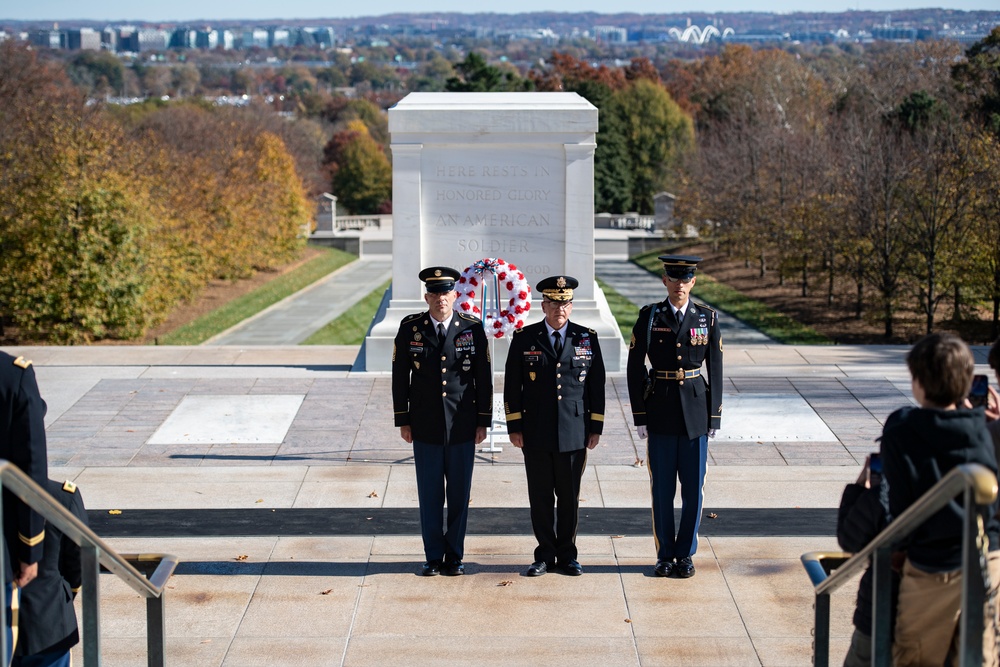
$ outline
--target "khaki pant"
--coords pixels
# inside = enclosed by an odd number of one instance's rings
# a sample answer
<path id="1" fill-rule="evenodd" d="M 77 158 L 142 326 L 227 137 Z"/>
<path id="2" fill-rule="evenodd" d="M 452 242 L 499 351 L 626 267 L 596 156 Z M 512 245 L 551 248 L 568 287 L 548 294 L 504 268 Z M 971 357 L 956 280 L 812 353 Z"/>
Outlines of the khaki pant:
<path id="1" fill-rule="evenodd" d="M 908 559 L 904 565 L 898 600 L 893 657 L 895 667 L 942 667 L 949 655 L 957 657 L 959 650 L 959 621 L 961 602 L 961 571 L 929 573 L 915 568 Z M 999 667 L 1000 658 L 997 654 L 994 626 L 995 619 L 986 614 L 983 641 L 983 667 Z M 996 593 L 1000 584 L 1000 551 L 989 553 L 988 563 L 992 593 Z"/>

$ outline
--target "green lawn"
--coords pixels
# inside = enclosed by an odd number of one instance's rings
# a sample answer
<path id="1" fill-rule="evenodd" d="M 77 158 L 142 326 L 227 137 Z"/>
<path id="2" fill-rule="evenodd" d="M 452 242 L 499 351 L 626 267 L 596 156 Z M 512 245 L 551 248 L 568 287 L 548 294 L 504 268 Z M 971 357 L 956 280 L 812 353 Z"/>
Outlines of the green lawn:
<path id="1" fill-rule="evenodd" d="M 737 290 L 716 281 L 706 274 L 698 273 L 694 297 L 722 310 L 781 343 L 804 345 L 833 344 L 830 340 L 815 330 L 773 309 L 761 302 L 745 296 Z M 656 257 L 664 252 L 664 249 L 635 256 L 631 261 L 658 276 L 662 275 L 662 264 Z"/>
<path id="2" fill-rule="evenodd" d="M 355 255 L 331 248 L 323 248 L 321 253 L 301 266 L 234 300 L 158 338 L 157 345 L 197 345 L 220 333 L 311 284 L 356 259 Z"/>
<path id="3" fill-rule="evenodd" d="M 597 279 L 597 283 L 602 289 L 621 332 L 623 338 L 627 343 L 631 338 L 631 332 L 639 312 L 639 308 L 630 301 L 615 290 L 602 280 Z"/>
<path id="4" fill-rule="evenodd" d="M 385 292 L 391 283 L 391 279 L 370 293 L 348 310 L 303 341 L 302 345 L 357 345 L 362 343 Z"/>

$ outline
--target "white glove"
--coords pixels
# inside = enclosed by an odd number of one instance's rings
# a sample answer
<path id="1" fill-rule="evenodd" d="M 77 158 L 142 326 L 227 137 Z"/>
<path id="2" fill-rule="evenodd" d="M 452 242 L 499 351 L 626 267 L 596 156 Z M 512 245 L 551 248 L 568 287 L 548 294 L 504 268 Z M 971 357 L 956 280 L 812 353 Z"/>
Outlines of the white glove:
<path id="1" fill-rule="evenodd" d="M 640 439 L 647 439 L 648 435 L 647 427 L 644 425 L 640 425 L 636 427 L 637 429 L 637 434 Z"/>
<path id="2" fill-rule="evenodd" d="M 709 429 L 707 433 L 708 440 L 709 439 L 713 439 L 716 437 L 717 431 L 716 429 Z"/>

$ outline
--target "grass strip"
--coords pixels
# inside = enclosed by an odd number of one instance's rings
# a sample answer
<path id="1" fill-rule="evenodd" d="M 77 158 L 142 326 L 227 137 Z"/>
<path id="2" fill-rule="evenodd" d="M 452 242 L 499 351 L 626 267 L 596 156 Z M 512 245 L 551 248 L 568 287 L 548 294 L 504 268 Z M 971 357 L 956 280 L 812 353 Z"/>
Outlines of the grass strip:
<path id="1" fill-rule="evenodd" d="M 272 280 L 258 288 L 158 338 L 157 345 L 198 345 L 322 278 L 352 261 L 356 260 L 357 256 L 332 248 L 323 248 L 320 254 L 293 270 Z"/>
<path id="2" fill-rule="evenodd" d="M 597 283 L 602 290 L 620 330 L 623 338 L 627 343 L 631 338 L 632 329 L 638 316 L 639 308 L 629 300 L 616 291 L 604 281 L 598 278 Z"/>
<path id="3" fill-rule="evenodd" d="M 748 297 L 737 290 L 715 280 L 706 274 L 698 273 L 695 299 L 702 300 L 735 317 L 747 325 L 763 333 L 780 343 L 798 345 L 830 345 L 832 341 L 810 327 L 797 321 L 757 300 Z M 662 275 L 662 263 L 656 257 L 665 252 L 661 250 L 634 256 L 630 261 L 658 276 Z"/>
<path id="4" fill-rule="evenodd" d="M 301 345 L 358 345 L 362 343 L 385 292 L 391 283 L 391 279 L 374 290 L 349 309 L 307 338 Z"/>

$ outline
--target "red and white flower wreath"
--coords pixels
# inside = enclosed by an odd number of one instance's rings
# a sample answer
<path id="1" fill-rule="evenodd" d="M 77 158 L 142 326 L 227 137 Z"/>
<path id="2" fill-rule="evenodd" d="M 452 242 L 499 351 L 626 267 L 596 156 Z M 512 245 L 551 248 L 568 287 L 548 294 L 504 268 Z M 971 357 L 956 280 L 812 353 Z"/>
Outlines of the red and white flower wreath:
<path id="1" fill-rule="evenodd" d="M 531 289 L 524 275 L 516 266 L 498 258 L 485 258 L 474 263 L 464 270 L 455 287 L 458 294 L 455 306 L 463 312 L 474 314 L 482 320 L 488 335 L 498 338 L 502 338 L 513 330 L 524 326 L 524 320 L 531 306 Z M 492 300 L 495 308 L 486 308 L 485 318 L 483 314 L 486 295 L 491 286 L 493 290 Z M 506 289 L 509 298 L 507 307 L 500 309 L 500 287 Z M 481 305 L 476 305 L 477 296 Z"/>

